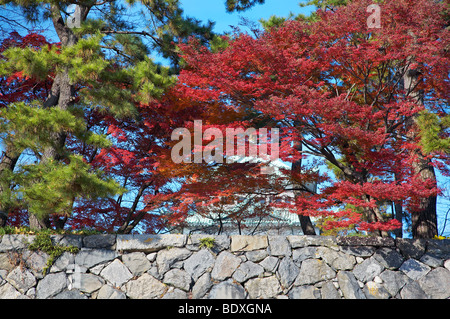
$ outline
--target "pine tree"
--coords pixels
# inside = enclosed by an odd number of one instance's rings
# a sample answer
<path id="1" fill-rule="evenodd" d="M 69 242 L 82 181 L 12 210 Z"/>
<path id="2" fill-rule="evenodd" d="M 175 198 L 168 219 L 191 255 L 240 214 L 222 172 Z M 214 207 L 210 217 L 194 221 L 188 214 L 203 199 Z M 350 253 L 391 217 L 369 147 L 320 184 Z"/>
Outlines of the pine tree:
<path id="1" fill-rule="evenodd" d="M 17 158 L 26 151 L 34 162 L 17 165 L 17 161 L 10 161 L 0 172 L 1 180 L 5 182 L 0 195 L 4 201 L 11 204 L 4 208 L 8 209 L 16 201 L 26 206 L 30 214 L 30 227 L 35 228 L 46 228 L 51 226 L 50 215 L 54 213 L 68 217 L 75 199 L 111 196 L 124 191 L 111 177 L 91 168 L 80 156 L 71 152 L 67 147 L 67 140 L 74 139 L 86 145 L 101 149 L 110 146 L 111 142 L 103 135 L 90 130 L 85 121 L 85 114 L 93 109 L 117 118 L 126 118 L 138 120 L 137 104 L 151 101 L 161 95 L 163 91 L 175 81 L 168 69 L 157 66 L 147 56 L 149 49 L 144 43 L 143 36 L 156 41 L 156 37 L 147 32 L 135 29 L 122 18 L 119 3 L 114 1 L 77 3 L 74 15 L 75 24 L 69 23 L 71 18 L 66 11 L 71 2 L 36 1 L 1 1 L 24 12 L 29 19 L 42 22 L 46 19 L 50 21 L 59 40 L 58 45 L 35 47 L 10 47 L 4 51 L 0 71 L 2 75 L 16 74 L 42 82 L 51 78 L 52 82 L 48 97 L 43 100 L 30 99 L 20 103 L 10 103 L 1 109 L 2 114 L 1 129 L 2 139 L 6 147 L 3 159 Z M 157 2 L 153 8 L 157 11 L 148 13 L 158 15 L 158 9 L 163 10 L 167 2 Z"/>

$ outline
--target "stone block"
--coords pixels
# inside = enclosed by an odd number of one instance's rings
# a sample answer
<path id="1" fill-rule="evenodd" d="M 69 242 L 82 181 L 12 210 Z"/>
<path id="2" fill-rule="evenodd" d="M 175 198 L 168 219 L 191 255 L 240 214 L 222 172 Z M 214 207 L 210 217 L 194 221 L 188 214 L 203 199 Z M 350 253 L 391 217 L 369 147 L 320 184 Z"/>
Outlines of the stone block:
<path id="1" fill-rule="evenodd" d="M 66 271 L 71 264 L 72 269 L 75 262 L 75 255 L 71 253 L 67 252 L 64 252 L 61 256 L 54 261 L 52 266 L 51 267 L 50 272 L 54 273 L 55 272 Z"/>
<path id="2" fill-rule="evenodd" d="M 65 290 L 59 293 L 50 299 L 88 299 L 88 297 L 80 291 L 77 289 L 73 289 L 71 290 Z"/>
<path id="3" fill-rule="evenodd" d="M 126 295 L 123 291 L 116 289 L 109 285 L 103 285 L 98 292 L 97 297 L 97 299 L 126 299 Z"/>
<path id="4" fill-rule="evenodd" d="M 341 295 L 340 295 L 338 290 L 335 285 L 332 281 L 327 281 L 322 285 L 321 290 L 320 289 L 322 299 L 341 299 Z"/>
<path id="5" fill-rule="evenodd" d="M 268 237 L 269 245 L 269 249 L 270 255 L 275 256 L 291 256 L 292 252 L 291 247 L 288 240 L 287 241 L 286 236 L 270 236 Z"/>
<path id="6" fill-rule="evenodd" d="M 399 238 L 395 240 L 396 246 L 396 247 L 400 249 L 401 254 L 403 255 L 405 259 L 413 258 L 419 260 L 423 255 L 425 253 L 427 241 L 424 239 L 409 239 Z"/>
<path id="7" fill-rule="evenodd" d="M 242 283 L 251 278 L 257 277 L 263 273 L 264 272 L 264 268 L 260 265 L 254 263 L 250 261 L 248 261 L 241 264 L 240 265 L 233 274 L 233 279 L 234 279 L 238 282 Z"/>
<path id="8" fill-rule="evenodd" d="M 294 263 L 291 258 L 287 257 L 286 257 L 281 260 L 281 261 L 278 267 L 278 269 L 277 273 L 281 284 L 283 288 L 288 288 L 293 284 L 297 277 L 300 271 L 299 269 Z"/>
<path id="9" fill-rule="evenodd" d="M 268 240 L 267 236 L 256 236 L 238 235 L 234 235 L 236 236 L 231 236 L 231 250 L 232 252 L 241 251 L 251 251 L 256 250 L 263 249 L 268 247 Z"/>
<path id="10" fill-rule="evenodd" d="M 427 243 L 427 248 L 426 250 L 427 254 L 434 256 L 438 258 L 446 260 L 446 259 L 450 259 L 450 239 L 445 239 L 441 240 L 428 240 Z"/>
<path id="11" fill-rule="evenodd" d="M 244 286 L 248 292 L 250 299 L 270 299 L 275 297 L 283 291 L 279 282 L 275 276 L 271 276 L 269 277 L 261 278 L 257 278 L 251 279 L 246 282 Z"/>
<path id="12" fill-rule="evenodd" d="M 331 249 L 327 247 L 317 247 L 316 256 L 321 258 L 329 265 L 336 270 L 349 270 L 353 269 L 353 268 L 356 263 L 356 258 L 352 255 L 346 254 L 342 252 Z"/>
<path id="13" fill-rule="evenodd" d="M 278 266 L 279 260 L 277 257 L 269 256 L 259 263 L 266 271 L 271 272 L 275 272 Z"/>
<path id="14" fill-rule="evenodd" d="M 141 276 L 135 280 L 131 280 L 126 283 L 126 294 L 132 299 L 156 299 L 161 298 L 166 291 L 168 287 L 147 273 L 146 273 Z"/>
<path id="15" fill-rule="evenodd" d="M 208 271 L 198 278 L 198 279 L 195 283 L 192 289 L 192 298 L 195 299 L 199 299 L 204 297 L 207 292 L 208 292 L 212 285 L 211 275 Z"/>
<path id="16" fill-rule="evenodd" d="M 161 299 L 173 299 L 177 300 L 182 299 L 188 299 L 188 296 L 186 292 L 177 288 L 170 287 Z"/>
<path id="17" fill-rule="evenodd" d="M 33 274 L 25 268 L 19 267 L 15 267 L 14 270 L 10 272 L 6 278 L 7 281 L 17 289 L 20 293 L 24 294 L 32 287 L 36 284 L 36 280 Z"/>
<path id="18" fill-rule="evenodd" d="M 8 253 L 0 253 L 0 270 L 4 270 L 8 271 L 12 270 L 15 266 L 13 260 L 12 261 L 12 256 Z"/>
<path id="19" fill-rule="evenodd" d="M 34 240 L 35 236 L 34 235 L 12 234 L 7 234 L 2 236 L 0 244 L 0 252 L 6 252 L 12 250 L 19 250 L 27 248 L 29 244 L 31 244 Z"/>
<path id="20" fill-rule="evenodd" d="M 231 280 L 228 280 L 217 284 L 212 287 L 208 297 L 210 299 L 245 299 L 246 295 L 244 288 L 240 285 L 232 282 Z"/>
<path id="21" fill-rule="evenodd" d="M 246 252 L 245 255 L 249 261 L 255 262 L 259 262 L 266 258 L 268 255 L 267 249 L 261 249 L 263 250 L 258 250 Z"/>
<path id="22" fill-rule="evenodd" d="M 400 292 L 400 295 L 402 299 L 429 299 L 425 292 L 424 292 L 420 286 L 416 281 L 410 280 L 402 289 Z"/>
<path id="23" fill-rule="evenodd" d="M 230 237 L 226 235 L 220 235 L 198 234 L 192 234 L 188 236 L 187 241 L 186 248 L 197 251 L 205 247 L 199 247 L 203 245 L 201 245 L 201 240 L 205 238 L 213 238 L 214 240 L 214 244 L 212 248 L 211 249 L 216 253 L 230 248 Z"/>
<path id="24" fill-rule="evenodd" d="M 378 249 L 373 256 L 378 262 L 386 268 L 389 269 L 397 269 L 401 266 L 404 261 L 403 257 L 400 253 L 393 249 L 385 247 L 381 247 L 383 248 Z"/>
<path id="25" fill-rule="evenodd" d="M 192 278 L 191 277 L 186 271 L 179 269 L 173 269 L 169 271 L 164 275 L 163 283 L 173 286 L 180 289 L 184 291 L 189 291 L 192 282 Z"/>
<path id="26" fill-rule="evenodd" d="M 206 249 L 203 249 L 193 254 L 187 259 L 184 262 L 184 268 L 192 277 L 195 281 L 207 271 L 212 269 L 214 265 L 215 259 L 213 255 Z"/>
<path id="27" fill-rule="evenodd" d="M 62 235 L 56 234 L 50 236 L 53 244 L 55 245 L 68 246 L 73 246 L 78 248 L 82 248 L 83 246 L 83 237 L 78 235 Z"/>
<path id="28" fill-rule="evenodd" d="M 114 246 L 116 242 L 116 235 L 112 234 L 96 234 L 98 235 L 93 235 L 87 236 L 83 238 L 83 246 L 87 248 L 107 248 L 112 249 Z"/>
<path id="29" fill-rule="evenodd" d="M 86 293 L 92 293 L 95 291 L 99 290 L 105 283 L 105 281 L 101 278 L 100 277 L 93 274 L 87 273 L 81 273 L 79 274 L 74 274 L 74 288 Z"/>
<path id="30" fill-rule="evenodd" d="M 86 268 L 90 268 L 103 263 L 114 260 L 118 255 L 115 251 L 103 249 L 82 248 L 75 256 L 75 263 Z"/>
<path id="31" fill-rule="evenodd" d="M 159 274 L 162 275 L 170 269 L 176 262 L 182 261 L 191 256 L 192 253 L 193 252 L 185 248 L 173 248 L 169 249 L 160 250 L 157 255 L 156 261 L 158 268 Z"/>
<path id="32" fill-rule="evenodd" d="M 360 264 L 356 265 L 353 271 L 354 276 L 359 280 L 364 283 L 372 280 L 377 276 L 385 269 L 375 258 L 372 257 L 365 260 L 365 261 Z"/>
<path id="33" fill-rule="evenodd" d="M 36 289 L 36 299 L 47 299 L 56 295 L 61 292 L 68 287 L 68 279 L 65 273 L 59 272 L 60 273 L 48 274 L 42 279 L 38 283 Z"/>
<path id="34" fill-rule="evenodd" d="M 434 299 L 448 299 L 450 296 L 450 271 L 442 267 L 434 269 L 429 272 L 425 276 L 418 280 L 419 285 L 429 298 Z"/>
<path id="35" fill-rule="evenodd" d="M 336 275 L 335 271 L 323 261 L 318 259 L 308 259 L 303 261 L 300 268 L 300 271 L 294 283 L 295 286 L 305 285 L 309 285 L 314 284 L 318 282 L 333 279 Z"/>
<path id="36" fill-rule="evenodd" d="M 289 299 L 321 299 L 321 293 L 319 289 L 313 286 L 301 286 L 299 287 L 295 287 L 288 293 Z"/>
<path id="37" fill-rule="evenodd" d="M 99 274 L 114 286 L 119 287 L 121 286 L 133 277 L 133 275 L 127 267 L 120 261 L 121 260 L 116 259 L 103 269 Z"/>
<path id="38" fill-rule="evenodd" d="M 233 273 L 241 263 L 241 259 L 230 253 L 225 250 L 218 255 L 211 273 L 212 278 L 216 280 L 223 280 L 232 276 Z"/>
<path id="39" fill-rule="evenodd" d="M 395 242 L 393 238 L 389 237 L 379 237 L 375 236 L 371 237 L 355 237 L 357 236 L 343 237 L 340 236 L 335 238 L 338 245 L 345 246 L 365 246 L 388 247 L 393 247 L 395 246 Z"/>
<path id="40" fill-rule="evenodd" d="M 297 266 L 300 266 L 302 261 L 313 258 L 319 258 L 319 253 L 318 255 L 317 248 L 319 247 L 305 247 L 303 248 L 299 248 L 294 250 L 292 256 L 292 258 L 294 262 Z"/>
<path id="41" fill-rule="evenodd" d="M 406 285 L 408 281 L 408 277 L 404 274 L 402 272 L 389 270 L 385 270 L 378 276 L 382 279 L 383 285 L 390 294 L 392 296 L 396 296 L 401 289 Z"/>
<path id="42" fill-rule="evenodd" d="M 147 257 L 143 252 L 132 252 L 134 253 L 130 253 L 122 255 L 122 261 L 126 267 L 130 270 L 133 275 L 134 276 L 138 276 L 146 272 L 147 271 L 151 268 L 151 263 Z"/>
<path id="43" fill-rule="evenodd" d="M 403 263 L 399 270 L 403 272 L 410 278 L 414 280 L 418 280 L 426 275 L 431 269 L 430 267 L 414 259 L 409 259 Z"/>
<path id="44" fill-rule="evenodd" d="M 369 257 L 373 255 L 376 250 L 376 247 L 366 246 L 340 246 L 340 251 L 346 254 L 349 254 L 358 257 Z"/>
<path id="45" fill-rule="evenodd" d="M 0 299 L 17 299 L 21 297 L 23 295 L 13 287 L 11 284 L 7 283 L 1 286 L 0 287 Z"/>
<path id="46" fill-rule="evenodd" d="M 435 268 L 443 266 L 444 261 L 441 259 L 427 253 L 425 253 L 420 259 L 421 262 L 433 268 Z"/>
<path id="47" fill-rule="evenodd" d="M 343 293 L 344 299 L 366 299 L 366 297 L 360 287 L 355 277 L 352 272 L 346 271 L 339 271 L 337 275 L 337 277 L 340 289 Z"/>
<path id="48" fill-rule="evenodd" d="M 165 248 L 178 247 L 183 247 L 186 243 L 187 239 L 186 235 L 171 234 L 163 235 L 144 235 L 133 234 L 129 235 L 117 235 L 116 250 L 121 251 L 126 251 L 130 252 L 134 251 L 151 252 L 158 251 Z"/>
<path id="49" fill-rule="evenodd" d="M 25 260 L 25 264 L 31 271 L 36 278 L 41 279 L 43 276 L 43 270 L 47 265 L 48 259 L 50 258 L 48 254 L 44 252 L 40 251 L 31 251 L 25 250 L 21 257 Z"/>
<path id="50" fill-rule="evenodd" d="M 391 296 L 385 287 L 379 283 L 377 283 L 373 281 L 370 281 L 365 284 L 363 291 L 367 299 L 389 299 Z"/>
<path id="51" fill-rule="evenodd" d="M 338 249 L 336 239 L 334 236 L 325 236 L 303 235 L 290 235 L 286 237 L 290 244 L 292 248 L 298 248 L 312 246 L 323 246 Z"/>

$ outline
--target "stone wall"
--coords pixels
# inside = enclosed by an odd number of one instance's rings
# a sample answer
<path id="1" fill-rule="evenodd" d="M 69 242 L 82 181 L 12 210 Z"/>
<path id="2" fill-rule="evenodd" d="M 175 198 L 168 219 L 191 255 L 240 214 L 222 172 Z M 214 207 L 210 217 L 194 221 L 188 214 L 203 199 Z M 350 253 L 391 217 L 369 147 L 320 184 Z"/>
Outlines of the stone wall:
<path id="1" fill-rule="evenodd" d="M 69 236 L 55 235 L 51 237 L 55 244 L 72 245 L 81 248 L 77 254 L 64 253 L 53 264 L 45 277 L 43 271 L 49 257 L 45 253 L 26 249 L 35 236 L 17 235 L 4 235 L 0 240 L 0 298 L 32 298 L 43 299 L 56 298 L 123 299 L 127 298 L 218 299 L 271 298 L 308 299 L 401 298 L 405 299 L 430 298 L 437 299 L 450 297 L 450 240 L 411 240 L 407 239 L 304 236 L 262 236 L 160 235 L 117 235 Z M 204 247 L 206 237 L 215 238 L 213 247 Z"/>

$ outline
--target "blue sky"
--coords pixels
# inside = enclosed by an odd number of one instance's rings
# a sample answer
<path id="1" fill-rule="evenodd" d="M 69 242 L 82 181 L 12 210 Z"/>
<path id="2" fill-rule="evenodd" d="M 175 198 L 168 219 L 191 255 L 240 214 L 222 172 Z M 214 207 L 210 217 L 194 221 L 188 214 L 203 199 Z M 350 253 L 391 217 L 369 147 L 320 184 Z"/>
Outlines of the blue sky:
<path id="1" fill-rule="evenodd" d="M 297 14 L 301 13 L 306 14 L 310 12 L 312 7 L 301 8 L 298 4 L 301 0 L 266 0 L 263 5 L 257 5 L 247 11 L 241 12 L 227 13 L 225 9 L 225 0 L 180 0 L 183 9 L 186 15 L 194 17 L 205 22 L 209 19 L 216 22 L 214 31 L 221 33 L 222 32 L 231 31 L 230 25 L 237 26 L 240 20 L 240 16 L 247 18 L 255 22 L 262 18 L 267 20 L 270 16 L 275 15 L 284 17 L 288 16 L 290 12 Z"/>
<path id="2" fill-rule="evenodd" d="M 295 0 L 265 0 L 265 4 L 256 5 L 249 9 L 243 12 L 236 12 L 230 13 L 226 12 L 225 0 L 180 0 L 181 6 L 186 16 L 195 18 L 205 23 L 209 20 L 215 22 L 213 31 L 217 33 L 233 32 L 233 27 L 239 26 L 244 31 L 249 31 L 245 27 L 240 25 L 243 18 L 256 23 L 261 19 L 267 20 L 273 15 L 284 17 L 288 17 L 290 13 L 297 15 L 301 13 L 307 15 L 314 11 L 314 6 L 301 7 L 297 4 L 307 1 Z M 156 62 L 166 65 L 169 63 L 155 53 L 152 53 L 152 56 Z"/>

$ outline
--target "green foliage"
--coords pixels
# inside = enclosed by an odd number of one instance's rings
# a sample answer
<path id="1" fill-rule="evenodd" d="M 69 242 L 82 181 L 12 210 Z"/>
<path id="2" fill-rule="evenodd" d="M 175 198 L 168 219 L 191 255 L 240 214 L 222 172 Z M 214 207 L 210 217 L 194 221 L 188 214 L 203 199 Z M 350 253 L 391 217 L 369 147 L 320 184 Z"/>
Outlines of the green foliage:
<path id="1" fill-rule="evenodd" d="M 160 68 L 155 64 L 147 57 L 144 60 L 136 64 L 134 68 L 129 70 L 133 77 L 134 89 L 139 92 L 139 96 L 137 99 L 142 102 L 147 103 L 153 98 L 159 97 L 163 93 L 165 89 L 172 85 L 176 82 L 176 78 L 172 76 L 169 76 L 169 68 Z"/>
<path id="2" fill-rule="evenodd" d="M 210 44 L 211 52 L 216 53 L 225 49 L 229 46 L 229 41 L 228 37 L 224 36 L 217 36 L 216 34 L 210 42 Z"/>
<path id="3" fill-rule="evenodd" d="M 5 143 L 9 143 L 19 150 L 30 149 L 37 154 L 49 146 L 54 146 L 54 138 L 53 134 L 63 132 L 73 134 L 74 136 L 87 143 L 99 147 L 109 147 L 112 143 L 103 135 L 95 134 L 87 130 L 84 120 L 75 108 L 67 110 L 62 110 L 58 108 L 40 108 L 40 102 L 34 101 L 28 104 L 21 102 L 10 104 L 7 108 L 0 110 L 0 136 Z"/>
<path id="4" fill-rule="evenodd" d="M 34 241 L 30 244 L 28 248 L 33 251 L 39 250 L 44 252 L 49 255 L 46 266 L 43 270 L 44 275 L 49 271 L 55 260 L 65 252 L 76 254 L 80 250 L 76 247 L 71 245 L 69 246 L 56 245 L 53 243 L 50 234 L 52 233 L 48 230 L 44 230 L 37 233 Z"/>
<path id="5" fill-rule="evenodd" d="M 228 12 L 239 11 L 244 11 L 252 7 L 257 4 L 262 4 L 266 1 L 264 0 L 226 0 L 226 9 Z"/>
<path id="6" fill-rule="evenodd" d="M 214 247 L 215 243 L 215 238 L 209 237 L 205 237 L 207 238 L 202 238 L 200 239 L 200 243 L 199 247 L 201 248 L 205 247 L 210 249 Z"/>
<path id="7" fill-rule="evenodd" d="M 52 64 L 53 60 L 56 56 L 56 47 L 48 48 L 50 47 L 44 47 L 41 51 L 37 51 L 29 47 L 24 48 L 14 47 L 10 47 L 1 54 L 8 60 L 2 62 L 0 65 L 0 75 L 6 75 L 20 71 L 25 75 L 40 80 L 45 80 L 52 68 Z"/>
<path id="8" fill-rule="evenodd" d="M 417 123 L 420 129 L 421 145 L 426 153 L 429 153 L 437 151 L 438 152 L 450 153 L 450 139 L 449 135 L 450 129 L 450 115 L 442 116 L 441 117 L 434 113 L 427 111 L 423 111 L 418 118 Z"/>
<path id="9" fill-rule="evenodd" d="M 5 226 L 0 228 L 0 236 L 8 234 L 16 234 L 31 235 L 35 235 L 44 232 L 50 234 L 50 235 L 54 234 L 67 235 L 65 234 L 73 235 L 77 235 L 86 236 L 100 234 L 102 233 L 98 231 L 93 229 L 82 229 L 74 231 L 73 230 L 69 231 L 60 229 L 52 230 L 53 229 L 41 230 L 34 230 L 27 226 Z"/>
<path id="10" fill-rule="evenodd" d="M 1 208 L 8 207 L 14 207 L 17 202 L 18 204 L 18 199 L 17 201 L 16 195 L 13 191 L 9 186 L 13 184 L 14 179 L 14 175 L 12 171 L 8 170 L 4 170 L 0 176 L 0 188 L 4 190 L 0 193 L 0 200 Z"/>
<path id="11" fill-rule="evenodd" d="M 122 117 L 136 115 L 134 100 L 141 102 L 147 102 L 160 96 L 164 90 L 175 83 L 176 78 L 169 74 L 169 68 L 159 67 L 146 56 L 147 51 L 142 42 L 135 37 L 119 34 L 115 36 L 114 40 L 108 40 L 108 47 L 123 50 L 123 54 L 134 57 L 127 64 L 117 69 L 118 60 L 106 57 L 102 50 L 105 35 L 97 31 L 95 34 L 79 39 L 75 45 L 59 48 L 55 46 L 50 47 L 45 46 L 38 50 L 30 48 L 21 48 L 13 47 L 5 50 L 3 54 L 7 59 L 0 66 L 0 75 L 5 75 L 16 72 L 21 72 L 25 75 L 40 80 L 44 80 L 54 72 L 59 72 L 67 70 L 72 83 L 78 83 L 84 88 L 80 91 L 82 98 L 81 102 L 87 105 L 94 105 L 118 117 Z"/>
<path id="12" fill-rule="evenodd" d="M 19 186 L 15 191 L 27 205 L 29 211 L 39 217 L 47 216 L 51 213 L 66 215 L 70 214 L 74 200 L 80 197 L 93 199 L 111 196 L 124 193 L 124 191 L 114 179 L 106 177 L 103 172 L 99 171 L 92 172 L 89 164 L 86 163 L 81 156 L 71 155 L 67 158 L 66 163 L 53 160 L 38 164 L 24 165 L 17 174 L 16 181 L 18 181 Z"/>
<path id="13" fill-rule="evenodd" d="M 106 114 L 115 120 L 140 121 L 138 105 L 148 104 L 161 97 L 167 88 L 174 85 L 179 61 L 177 46 L 194 34 L 204 45 L 213 38 L 213 22 L 204 23 L 183 14 L 180 0 L 137 0 L 97 2 L 83 1 L 75 3 L 89 16 L 82 16 L 79 27 L 71 28 L 64 24 L 67 18 L 67 8 L 74 2 L 63 2 L 27 0 L 0 0 L 0 4 L 8 5 L 11 10 L 21 11 L 28 22 L 34 22 L 37 28 L 52 25 L 60 42 L 38 47 L 11 47 L 2 52 L 3 59 L 0 63 L 0 75 L 7 77 L 13 75 L 25 80 L 53 82 L 52 92 L 55 103 L 45 103 L 20 97 L 27 102 L 17 103 L 13 100 L 0 111 L 0 140 L 22 158 L 20 162 L 0 171 L 0 207 L 7 213 L 14 207 L 20 207 L 39 217 L 55 213 L 69 215 L 76 200 L 81 198 L 90 199 L 120 195 L 126 192 L 115 181 L 99 171 L 95 171 L 82 157 L 69 151 L 75 149 L 65 144 L 78 143 L 85 149 L 105 150 L 112 145 L 106 135 L 93 133 L 104 131 L 101 123 L 87 124 L 85 116 L 100 111 L 99 117 Z M 172 68 L 163 67 L 154 63 L 149 57 L 149 53 L 158 53 L 172 61 Z M 227 42 L 217 38 L 215 44 L 217 48 L 225 46 Z M 134 7 L 124 15 L 125 7 L 130 5 Z M 138 25 L 130 16 L 139 19 Z M 76 152 L 83 152 L 76 148 Z"/>
<path id="14" fill-rule="evenodd" d="M 145 59 L 149 53 L 149 49 L 143 42 L 141 38 L 135 35 L 127 34 L 116 34 L 110 39 L 105 39 L 105 45 L 111 48 L 115 48 L 113 50 L 117 52 L 121 52 L 121 55 L 117 55 L 115 58 L 122 64 L 126 65 L 128 64 L 132 64 L 136 62 L 145 60 Z M 125 57 L 125 59 L 121 60 L 122 57 Z"/>
<path id="15" fill-rule="evenodd" d="M 70 78 L 74 82 L 78 82 L 83 81 L 88 82 L 98 80 L 109 64 L 101 51 L 101 47 L 100 43 L 104 35 L 97 33 L 94 35 L 79 39 L 75 45 L 63 47 L 54 46 L 45 46 L 38 50 L 28 47 L 25 48 L 13 47 L 7 49 L 2 54 L 8 59 L 2 63 L 0 69 L 0 75 L 6 75 L 15 72 L 21 71 L 24 75 L 41 80 L 47 79 L 51 72 L 59 72 L 68 69 Z"/>
<path id="16" fill-rule="evenodd" d="M 186 42 L 190 36 L 194 36 L 204 44 L 208 43 L 214 35 L 212 31 L 214 23 L 210 21 L 204 24 L 200 21 L 194 18 L 186 16 L 182 9 L 180 0 L 147 0 L 141 1 L 131 0 L 127 0 L 130 4 L 140 3 L 143 9 L 139 18 L 146 20 L 145 24 L 150 26 L 146 31 L 152 40 L 150 48 L 158 53 L 163 57 L 169 60 L 172 66 L 171 70 L 174 74 L 179 72 L 179 60 L 177 45 L 181 42 Z"/>
<path id="17" fill-rule="evenodd" d="M 2 236 L 8 234 L 24 234 L 31 235 L 35 233 L 30 229 L 31 228 L 25 226 L 17 227 L 10 226 L 6 226 L 4 227 L 0 227 L 0 236 Z"/>
<path id="18" fill-rule="evenodd" d="M 125 192 L 115 181 L 106 177 L 101 171 L 92 171 L 89 164 L 84 161 L 81 156 L 73 155 L 63 149 L 58 152 L 64 157 L 64 161 L 57 161 L 53 159 L 43 162 L 27 164 L 22 164 L 13 172 L 5 170 L 1 176 L 1 185 L 18 185 L 13 188 L 5 187 L 5 191 L 0 194 L 0 199 L 11 206 L 20 201 L 28 207 L 29 211 L 39 216 L 46 216 L 52 213 L 69 214 L 74 200 L 80 197 L 93 198 L 111 196 Z M 71 134 L 87 144 L 103 148 L 111 146 L 111 142 L 103 135 L 99 135 L 87 130 L 83 119 L 76 115 L 76 109 L 70 110 L 62 110 L 58 108 L 39 108 L 37 101 L 27 105 L 21 102 L 12 104 L 7 108 L 1 110 L 0 125 L 0 136 L 4 143 L 9 143 L 19 150 L 31 150 L 38 159 L 47 147 L 56 147 L 53 134 L 63 132 Z"/>
<path id="19" fill-rule="evenodd" d="M 345 6 L 348 2 L 348 0 L 307 0 L 309 1 L 299 3 L 300 6 L 303 7 L 314 5 L 318 8 L 324 9 L 327 8 L 331 8 L 341 6 Z"/>
<path id="20" fill-rule="evenodd" d="M 279 27 L 287 20 L 292 17 L 292 13 L 290 16 L 286 18 L 273 15 L 267 20 L 263 19 L 260 19 L 259 21 L 265 30 L 268 31 L 273 28 L 275 28 Z"/>

